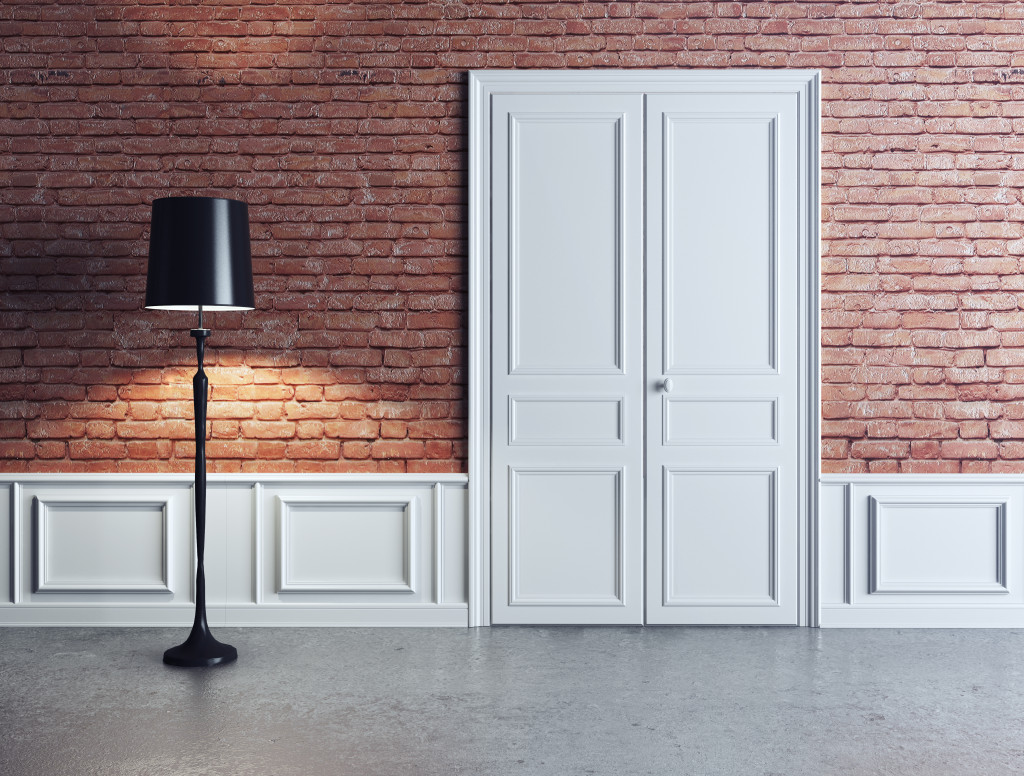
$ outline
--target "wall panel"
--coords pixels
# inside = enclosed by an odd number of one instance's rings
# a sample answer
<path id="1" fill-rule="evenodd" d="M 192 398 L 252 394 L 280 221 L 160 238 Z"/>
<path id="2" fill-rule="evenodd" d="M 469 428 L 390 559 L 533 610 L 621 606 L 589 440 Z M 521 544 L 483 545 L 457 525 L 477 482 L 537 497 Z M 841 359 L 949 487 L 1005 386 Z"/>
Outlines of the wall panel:
<path id="1" fill-rule="evenodd" d="M 820 622 L 825 627 L 1024 627 L 1024 481 L 990 475 L 920 476 L 851 476 L 823 477 L 819 522 Z"/>
<path id="2" fill-rule="evenodd" d="M 465 476 L 456 475 L 213 475 L 208 483 L 206 570 L 209 621 L 216 625 L 467 625 Z M 3 575 L 0 602 L 0 625 L 189 625 L 194 612 L 194 528 L 191 475 L 148 475 L 142 478 L 117 475 L 21 475 L 0 480 L 0 571 Z"/>

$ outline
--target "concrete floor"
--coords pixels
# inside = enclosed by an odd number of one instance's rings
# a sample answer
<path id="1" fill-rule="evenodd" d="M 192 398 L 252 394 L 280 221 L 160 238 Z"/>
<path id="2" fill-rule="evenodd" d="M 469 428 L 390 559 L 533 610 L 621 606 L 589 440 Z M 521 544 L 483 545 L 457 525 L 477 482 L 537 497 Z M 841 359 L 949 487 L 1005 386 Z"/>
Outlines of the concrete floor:
<path id="1" fill-rule="evenodd" d="M 833 631 L 745 628 L 570 628 L 404 629 L 215 629 L 215 636 L 239 648 L 238 663 L 207 669 L 175 669 L 161 664 L 162 650 L 183 640 L 188 629 L 0 629 L 0 774 L 7 776 L 157 776 L 480 775 L 578 774 L 711 776 L 859 774 L 994 776 L 1024 773 L 1024 631 Z"/>

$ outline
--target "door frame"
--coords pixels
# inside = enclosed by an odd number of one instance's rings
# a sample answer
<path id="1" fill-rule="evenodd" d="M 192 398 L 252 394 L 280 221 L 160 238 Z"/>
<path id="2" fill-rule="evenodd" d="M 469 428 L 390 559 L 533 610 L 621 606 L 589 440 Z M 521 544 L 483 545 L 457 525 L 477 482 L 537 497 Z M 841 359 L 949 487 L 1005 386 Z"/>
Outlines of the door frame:
<path id="1" fill-rule="evenodd" d="M 566 93 L 741 92 L 749 90 L 791 94 L 798 99 L 800 121 L 798 142 L 800 203 L 799 253 L 800 345 L 798 414 L 801 440 L 798 495 L 798 597 L 799 626 L 818 626 L 818 483 L 820 463 L 820 71 L 810 70 L 722 70 L 694 70 L 470 71 L 469 76 L 469 159 L 468 328 L 469 394 L 467 576 L 470 627 L 490 625 L 491 490 L 490 485 L 491 304 L 489 191 L 490 187 L 490 104 L 492 95 L 503 93 Z"/>

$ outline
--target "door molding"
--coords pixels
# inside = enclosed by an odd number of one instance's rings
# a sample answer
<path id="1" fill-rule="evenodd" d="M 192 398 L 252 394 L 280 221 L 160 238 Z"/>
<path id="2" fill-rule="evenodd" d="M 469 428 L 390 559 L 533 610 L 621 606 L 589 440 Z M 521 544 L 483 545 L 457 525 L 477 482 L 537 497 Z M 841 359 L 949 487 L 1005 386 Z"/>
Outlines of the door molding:
<path id="1" fill-rule="evenodd" d="M 588 94 L 742 92 L 754 88 L 758 93 L 777 92 L 795 95 L 799 105 L 798 155 L 800 160 L 799 292 L 801 299 L 799 321 L 800 383 L 799 410 L 800 442 L 798 559 L 799 625 L 818 626 L 817 502 L 820 465 L 820 103 L 820 72 L 807 70 L 726 70 L 471 71 L 469 75 L 469 320 L 469 501 L 467 555 L 469 626 L 490 625 L 490 537 L 491 295 L 489 212 L 490 198 L 490 106 L 493 95 L 529 92 Z"/>

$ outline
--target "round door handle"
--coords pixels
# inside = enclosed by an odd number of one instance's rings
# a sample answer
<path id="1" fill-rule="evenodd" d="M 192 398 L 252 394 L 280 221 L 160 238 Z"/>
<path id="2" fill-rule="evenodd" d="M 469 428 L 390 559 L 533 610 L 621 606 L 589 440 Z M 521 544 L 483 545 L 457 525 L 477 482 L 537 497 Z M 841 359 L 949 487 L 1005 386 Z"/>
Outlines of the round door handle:
<path id="1" fill-rule="evenodd" d="M 671 393 L 673 389 L 674 384 L 672 378 L 665 378 L 658 382 L 658 389 L 665 393 Z"/>

